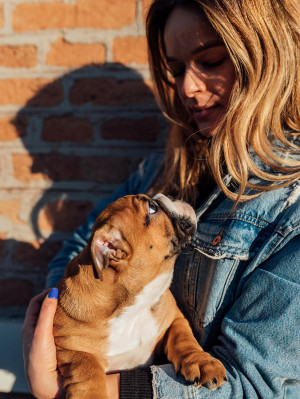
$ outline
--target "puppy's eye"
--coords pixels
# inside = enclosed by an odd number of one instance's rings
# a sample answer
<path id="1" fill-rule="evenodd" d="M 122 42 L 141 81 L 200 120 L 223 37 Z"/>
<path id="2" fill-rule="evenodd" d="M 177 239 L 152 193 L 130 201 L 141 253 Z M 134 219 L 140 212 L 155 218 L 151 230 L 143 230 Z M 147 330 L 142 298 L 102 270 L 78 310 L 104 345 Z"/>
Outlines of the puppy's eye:
<path id="1" fill-rule="evenodd" d="M 148 208 L 149 210 L 149 214 L 155 214 L 158 210 L 158 209 L 157 205 L 153 203 L 149 203 Z"/>

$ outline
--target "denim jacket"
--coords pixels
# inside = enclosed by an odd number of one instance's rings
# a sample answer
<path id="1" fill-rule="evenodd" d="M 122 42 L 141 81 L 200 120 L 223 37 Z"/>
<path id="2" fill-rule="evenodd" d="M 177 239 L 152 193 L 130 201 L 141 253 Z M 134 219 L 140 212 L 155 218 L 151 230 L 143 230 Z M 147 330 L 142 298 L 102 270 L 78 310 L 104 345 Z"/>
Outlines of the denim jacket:
<path id="1" fill-rule="evenodd" d="M 200 344 L 215 357 L 219 358 L 227 369 L 228 382 L 222 387 L 214 391 L 187 385 L 181 377 L 176 375 L 172 365 L 152 366 L 154 397 L 159 399 L 200 398 L 222 399 L 289 398 L 300 399 L 300 181 L 288 187 L 266 192 L 252 200 L 241 203 L 232 211 L 233 202 L 217 188 L 200 208 L 196 210 L 198 221 L 197 232 L 190 246 L 178 259 L 175 266 L 172 290 L 179 306 L 189 321 Z M 63 274 L 66 264 L 85 247 L 96 217 L 108 204 L 121 196 L 148 192 L 158 172 L 164 154 L 158 153 L 150 156 L 136 173 L 109 198 L 101 200 L 89 216 L 86 224 L 78 229 L 49 266 L 47 286 L 55 286 Z M 231 184 L 228 176 L 227 183 Z"/>

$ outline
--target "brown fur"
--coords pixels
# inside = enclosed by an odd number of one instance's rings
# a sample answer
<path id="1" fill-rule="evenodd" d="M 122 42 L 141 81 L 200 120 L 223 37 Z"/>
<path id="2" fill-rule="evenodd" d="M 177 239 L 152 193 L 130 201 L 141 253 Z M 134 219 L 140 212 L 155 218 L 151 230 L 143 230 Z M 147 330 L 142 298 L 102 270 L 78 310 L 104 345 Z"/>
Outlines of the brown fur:
<path id="1" fill-rule="evenodd" d="M 175 261 L 183 242 L 189 241 L 191 233 L 186 231 L 182 232 L 182 228 L 194 231 L 195 226 L 180 222 L 180 218 L 163 206 L 158 206 L 155 214 L 149 214 L 149 203 L 156 205 L 146 195 L 123 197 L 110 205 L 100 214 L 95 224 L 87 247 L 68 264 L 64 278 L 59 283 L 59 304 L 55 318 L 54 329 L 59 371 L 62 375 L 67 398 L 77 399 L 107 399 L 105 372 L 110 371 L 107 355 L 110 344 L 110 321 L 121 315 L 123 310 L 134 304 L 138 296 L 146 286 L 158 276 L 172 273 Z M 176 371 L 181 373 L 187 380 L 199 386 L 206 385 L 210 390 L 222 385 L 226 379 L 225 369 L 221 363 L 202 350 L 195 338 L 188 323 L 177 306 L 173 296 L 168 288 L 162 293 L 144 310 L 159 327 L 157 336 L 149 352 L 149 358 L 160 349 L 174 365 Z M 99 242 L 109 243 L 113 250 L 108 252 Z M 133 361 L 132 368 L 141 365 Z M 125 348 L 129 343 L 124 341 Z"/>

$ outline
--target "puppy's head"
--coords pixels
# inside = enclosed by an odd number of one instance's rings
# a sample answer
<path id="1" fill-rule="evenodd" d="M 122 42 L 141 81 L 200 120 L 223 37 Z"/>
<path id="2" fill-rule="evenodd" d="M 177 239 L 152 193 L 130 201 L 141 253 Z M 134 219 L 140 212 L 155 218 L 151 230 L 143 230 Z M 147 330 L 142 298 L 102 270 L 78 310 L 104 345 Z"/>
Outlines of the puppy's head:
<path id="1" fill-rule="evenodd" d="M 123 197 L 112 203 L 100 214 L 95 223 L 89 244 L 94 265 L 98 276 L 102 280 L 103 270 L 108 267 L 112 268 L 120 278 L 125 278 L 143 280 L 143 275 L 149 282 L 159 274 L 172 269 L 176 258 L 193 236 L 196 229 L 196 216 L 192 207 L 181 201 L 173 201 L 161 193 L 153 198 L 143 195 L 134 195 Z"/>

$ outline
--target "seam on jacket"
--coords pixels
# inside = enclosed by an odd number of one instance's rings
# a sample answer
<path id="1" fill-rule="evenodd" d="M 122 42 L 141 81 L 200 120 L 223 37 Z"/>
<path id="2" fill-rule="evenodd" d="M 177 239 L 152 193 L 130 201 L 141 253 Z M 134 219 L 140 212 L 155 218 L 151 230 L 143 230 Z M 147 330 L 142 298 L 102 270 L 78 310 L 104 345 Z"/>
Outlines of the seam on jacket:
<path id="1" fill-rule="evenodd" d="M 278 239 L 275 243 L 275 245 L 272 245 L 272 246 L 266 255 L 265 254 L 264 260 L 268 258 L 281 243 L 288 235 L 284 236 L 283 236 Z M 274 236 L 274 241 L 276 238 L 276 236 Z M 272 240 L 269 241 L 272 242 Z M 292 236 L 291 239 L 293 238 Z"/>
<path id="2" fill-rule="evenodd" d="M 195 240 L 198 246 L 195 248 L 201 252 L 201 250 L 205 250 L 210 251 L 210 254 L 204 251 L 203 254 L 213 259 L 218 259 L 225 258 L 227 255 L 238 256 L 238 260 L 239 259 L 247 260 L 249 257 L 249 250 L 238 247 L 230 246 L 225 244 L 219 245 L 219 249 L 212 248 L 210 244 L 199 240 L 197 237 Z"/>
<path id="3" fill-rule="evenodd" d="M 157 392 L 157 384 L 156 379 L 157 379 L 155 371 L 155 366 L 151 366 L 150 368 L 152 375 L 152 387 L 153 395 L 153 399 L 158 399 Z"/>
<path id="4" fill-rule="evenodd" d="M 265 221 L 265 220 L 254 217 L 247 214 L 239 213 L 227 219 L 227 221 L 236 220 L 249 224 L 253 225 L 260 228 L 267 228 L 271 230 L 271 229 L 275 227 L 275 225 L 271 222 Z M 213 220 L 218 220 L 222 219 L 221 215 L 215 215 L 207 219 L 208 221 Z M 244 217 L 246 216 L 247 218 Z M 225 222 L 224 218 L 223 219 Z"/>

